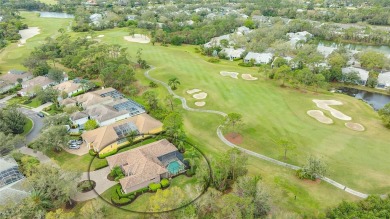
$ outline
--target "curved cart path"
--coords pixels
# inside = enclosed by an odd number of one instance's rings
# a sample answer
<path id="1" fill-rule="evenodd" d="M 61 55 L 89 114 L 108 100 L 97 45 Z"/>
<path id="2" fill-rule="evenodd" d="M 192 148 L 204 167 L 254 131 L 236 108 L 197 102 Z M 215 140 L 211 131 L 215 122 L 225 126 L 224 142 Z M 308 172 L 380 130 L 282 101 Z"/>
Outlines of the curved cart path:
<path id="1" fill-rule="evenodd" d="M 216 133 L 220 140 L 225 144 L 230 147 L 239 149 L 243 152 L 258 158 L 265 160 L 269 162 L 295 170 L 301 169 L 301 167 L 289 164 L 269 157 L 238 146 L 230 142 L 226 139 L 222 133 L 222 129 L 223 125 L 220 125 L 217 129 Z M 181 100 L 182 106 L 185 110 L 190 111 L 204 113 L 208 113 L 217 114 L 225 117 L 228 115 L 225 113 L 220 111 L 212 110 L 194 109 L 189 107 L 185 98 L 178 95 L 174 93 L 168 84 L 164 82 L 154 78 L 149 75 L 150 71 L 154 70 L 156 68 L 151 65 L 151 69 L 147 70 L 144 74 L 149 80 L 162 84 L 168 91 L 174 97 Z M 327 177 L 323 177 L 322 180 L 338 188 L 343 190 L 348 193 L 356 196 L 362 198 L 367 198 L 369 194 L 367 194 L 354 190 Z M 386 195 L 381 195 L 381 197 L 386 197 Z"/>

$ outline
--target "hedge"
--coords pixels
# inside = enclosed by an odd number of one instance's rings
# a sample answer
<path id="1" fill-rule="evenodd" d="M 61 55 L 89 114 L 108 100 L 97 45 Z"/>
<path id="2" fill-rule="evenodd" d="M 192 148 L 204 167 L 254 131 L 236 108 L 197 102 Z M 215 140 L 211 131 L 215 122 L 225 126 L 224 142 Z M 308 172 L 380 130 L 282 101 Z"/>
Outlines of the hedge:
<path id="1" fill-rule="evenodd" d="M 164 188 L 165 188 L 169 186 L 170 184 L 169 180 L 165 178 L 163 179 L 162 179 L 160 183 L 163 189 Z"/>
<path id="2" fill-rule="evenodd" d="M 208 62 L 212 63 L 216 63 L 220 62 L 220 59 L 216 58 L 211 58 L 207 60 Z"/>
<path id="3" fill-rule="evenodd" d="M 118 196 L 122 198 L 123 197 L 134 197 L 134 199 L 137 195 L 142 194 L 149 191 L 149 188 L 147 187 L 140 189 L 129 193 L 123 194 L 125 193 L 122 193 L 121 187 L 119 187 L 116 190 L 116 194 L 117 192 Z"/>
<path id="4" fill-rule="evenodd" d="M 114 205 L 118 206 L 122 206 L 127 205 L 131 203 L 133 199 L 127 198 L 121 198 L 117 196 L 113 196 L 112 198 L 111 196 L 111 201 Z"/>
<path id="5" fill-rule="evenodd" d="M 119 150 L 115 149 L 111 151 L 103 154 L 99 154 L 99 156 L 98 157 L 102 159 L 117 153 L 117 151 Z"/>
<path id="6" fill-rule="evenodd" d="M 89 153 L 91 156 L 95 156 L 97 154 L 92 148 L 91 150 L 90 148 Z"/>
<path id="7" fill-rule="evenodd" d="M 71 95 L 73 97 L 77 96 L 86 92 L 83 90 L 80 91 L 75 93 Z"/>
<path id="8" fill-rule="evenodd" d="M 149 185 L 149 190 L 153 192 L 155 192 L 159 189 L 161 189 L 161 184 L 159 183 L 152 183 L 150 184 Z"/>

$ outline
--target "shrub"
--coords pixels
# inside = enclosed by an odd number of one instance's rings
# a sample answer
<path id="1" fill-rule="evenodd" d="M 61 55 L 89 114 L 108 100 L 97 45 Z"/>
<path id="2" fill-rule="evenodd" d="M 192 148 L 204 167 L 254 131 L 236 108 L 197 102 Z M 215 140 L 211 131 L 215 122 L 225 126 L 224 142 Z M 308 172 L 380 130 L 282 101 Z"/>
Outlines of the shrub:
<path id="1" fill-rule="evenodd" d="M 115 195 L 111 197 L 111 202 L 115 205 L 119 206 L 123 206 L 131 203 L 132 199 L 128 198 L 120 198 L 119 196 Z"/>
<path id="2" fill-rule="evenodd" d="M 95 156 L 97 154 L 92 148 L 91 150 L 90 148 L 89 153 L 91 156 Z"/>
<path id="3" fill-rule="evenodd" d="M 252 67 L 255 65 L 253 64 L 255 63 L 251 62 L 246 63 L 242 62 L 243 63 L 239 63 L 238 65 L 244 67 Z"/>
<path id="4" fill-rule="evenodd" d="M 24 104 L 28 104 L 32 102 L 31 100 L 27 100 L 22 103 Z"/>
<path id="5" fill-rule="evenodd" d="M 158 84 L 152 81 L 149 83 L 149 87 L 151 88 L 155 88 L 158 87 Z"/>
<path id="6" fill-rule="evenodd" d="M 163 179 L 162 179 L 160 183 L 163 189 L 164 188 L 165 188 L 169 186 L 170 184 L 169 180 L 165 178 Z"/>
<path id="7" fill-rule="evenodd" d="M 86 92 L 83 90 L 80 91 L 75 93 L 71 95 L 73 97 L 77 96 Z"/>
<path id="8" fill-rule="evenodd" d="M 155 192 L 159 189 L 161 189 L 161 184 L 159 183 L 151 183 L 149 186 L 149 190 L 153 192 Z"/>
<path id="9" fill-rule="evenodd" d="M 120 181 L 118 180 L 124 177 L 124 174 L 122 170 L 119 166 L 115 166 L 111 171 L 109 175 L 110 175 L 110 176 L 115 178 L 115 181 Z"/>
<path id="10" fill-rule="evenodd" d="M 189 169 L 186 171 L 186 176 L 191 177 L 196 173 L 192 170 L 190 169 Z"/>
<path id="11" fill-rule="evenodd" d="M 218 58 L 212 58 L 208 59 L 208 62 L 213 63 L 219 63 L 220 61 L 220 59 Z"/>

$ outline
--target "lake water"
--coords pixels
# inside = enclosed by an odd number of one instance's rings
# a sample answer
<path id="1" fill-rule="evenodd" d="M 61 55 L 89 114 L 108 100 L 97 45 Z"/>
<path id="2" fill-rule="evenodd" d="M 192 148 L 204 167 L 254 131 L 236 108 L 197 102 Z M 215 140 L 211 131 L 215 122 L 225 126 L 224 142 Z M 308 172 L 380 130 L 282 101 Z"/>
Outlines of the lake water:
<path id="1" fill-rule="evenodd" d="M 334 42 L 330 41 L 322 41 L 318 44 L 320 45 L 327 46 L 335 48 L 338 48 L 339 46 L 343 46 L 348 49 L 351 50 L 356 50 L 360 51 L 367 50 L 372 50 L 386 54 L 388 56 L 390 56 L 390 47 L 388 46 L 370 46 L 357 44 L 339 43 Z"/>
<path id="2" fill-rule="evenodd" d="M 40 13 L 40 17 L 45 18 L 74 18 L 74 15 L 69 14 L 65 13 L 53 12 L 37 12 Z"/>
<path id="3" fill-rule="evenodd" d="M 343 88 L 338 88 L 338 90 L 347 95 L 352 96 L 358 99 L 360 99 L 364 101 L 373 107 L 376 111 L 382 108 L 388 103 L 390 103 L 390 96 L 388 95 L 380 94 L 351 88 L 341 87 Z"/>

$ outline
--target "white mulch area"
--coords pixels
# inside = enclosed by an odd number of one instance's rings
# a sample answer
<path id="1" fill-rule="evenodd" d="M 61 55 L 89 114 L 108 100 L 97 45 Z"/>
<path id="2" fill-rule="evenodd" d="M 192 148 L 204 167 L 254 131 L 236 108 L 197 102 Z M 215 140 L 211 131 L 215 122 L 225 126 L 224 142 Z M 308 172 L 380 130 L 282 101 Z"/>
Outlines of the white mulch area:
<path id="1" fill-rule="evenodd" d="M 205 106 L 206 102 L 202 101 L 200 102 L 195 102 L 195 105 L 199 107 L 201 107 Z"/>
<path id="2" fill-rule="evenodd" d="M 206 98 L 208 94 L 204 92 L 200 92 L 202 93 L 195 94 L 192 96 L 196 99 L 205 99 Z"/>
<path id="3" fill-rule="evenodd" d="M 346 121 L 349 121 L 353 119 L 338 110 L 334 109 L 331 107 L 329 106 L 336 105 L 343 105 L 343 103 L 339 101 L 333 100 L 321 100 L 313 99 L 313 102 L 316 103 L 317 107 L 328 111 L 332 114 L 331 115 L 338 119 Z"/>
<path id="4" fill-rule="evenodd" d="M 37 27 L 29 27 L 28 29 L 20 30 L 19 33 L 21 36 L 20 43 L 18 45 L 19 47 L 24 45 L 26 43 L 27 39 L 34 37 L 34 36 L 39 34 L 40 33 L 40 29 Z"/>
<path id="5" fill-rule="evenodd" d="M 235 72 L 222 71 L 221 70 L 220 75 L 224 76 L 228 76 L 235 79 L 239 79 L 238 78 L 239 73 Z"/>
<path id="6" fill-rule="evenodd" d="M 241 75 L 242 79 L 247 80 L 258 80 L 258 78 L 256 77 L 254 77 L 250 74 L 243 74 Z"/>
<path id="7" fill-rule="evenodd" d="M 192 90 L 187 90 L 186 93 L 188 94 L 192 94 L 197 93 L 201 91 L 200 89 L 190 89 Z"/>
<path id="8" fill-rule="evenodd" d="M 144 43 L 142 44 L 148 43 L 150 42 L 150 38 L 148 36 L 139 34 L 135 34 L 132 36 L 125 36 L 124 38 L 126 41 L 140 43 Z"/>
<path id="9" fill-rule="evenodd" d="M 345 123 L 345 126 L 350 129 L 356 131 L 364 131 L 365 129 L 366 128 L 362 125 L 358 123 L 354 123 L 348 122 L 349 123 Z"/>
<path id="10" fill-rule="evenodd" d="M 326 116 L 325 116 L 323 112 L 319 110 L 310 110 L 306 112 L 308 113 L 307 114 L 312 117 L 316 119 L 318 121 L 325 124 L 332 124 L 333 122 L 334 121 L 330 118 Z"/>

